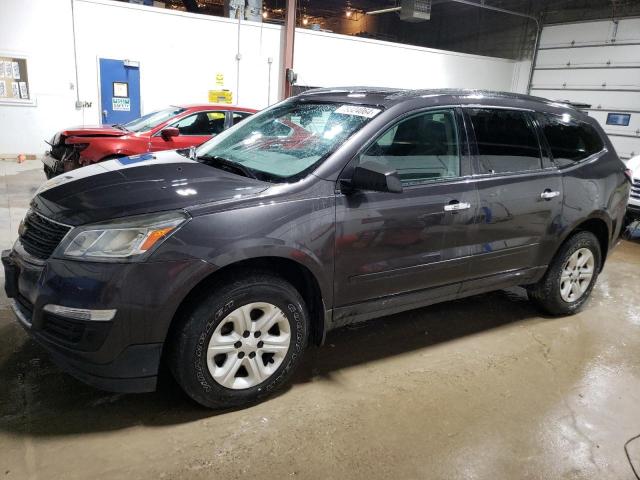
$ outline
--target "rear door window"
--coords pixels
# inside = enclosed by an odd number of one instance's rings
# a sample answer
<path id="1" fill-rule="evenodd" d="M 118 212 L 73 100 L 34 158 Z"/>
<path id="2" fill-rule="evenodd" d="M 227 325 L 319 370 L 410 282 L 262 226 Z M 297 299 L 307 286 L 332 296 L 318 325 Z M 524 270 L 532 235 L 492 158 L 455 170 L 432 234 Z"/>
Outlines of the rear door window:
<path id="1" fill-rule="evenodd" d="M 544 114 L 539 113 L 538 118 L 544 134 L 551 151 L 554 160 L 559 167 L 563 167 L 571 165 L 583 160 L 600 151 L 605 147 L 602 139 L 595 128 L 587 123 L 573 119 L 569 114 L 559 115 Z"/>
<path id="2" fill-rule="evenodd" d="M 456 177 L 460 177 L 460 161 L 457 130 L 454 112 L 449 110 L 421 113 L 401 121 L 384 132 L 359 158 L 359 162 L 374 161 L 381 164 L 389 166 L 396 170 L 403 184 L 407 185 Z"/>
<path id="3" fill-rule="evenodd" d="M 523 111 L 503 109 L 467 109 L 475 135 L 479 159 L 479 173 L 486 174 L 494 174 L 538 170 L 542 168 L 541 154 L 537 134 L 528 113 Z"/>

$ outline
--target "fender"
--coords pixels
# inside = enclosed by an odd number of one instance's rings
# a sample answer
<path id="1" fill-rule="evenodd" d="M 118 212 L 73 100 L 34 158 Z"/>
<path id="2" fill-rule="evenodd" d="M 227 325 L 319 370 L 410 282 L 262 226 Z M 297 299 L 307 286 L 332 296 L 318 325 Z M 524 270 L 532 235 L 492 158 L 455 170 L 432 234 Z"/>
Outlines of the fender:
<path id="1" fill-rule="evenodd" d="M 320 289 L 320 293 L 324 303 L 329 309 L 333 302 L 333 291 L 332 278 L 328 278 L 323 267 L 323 262 L 309 250 L 299 245 L 291 246 L 279 244 L 275 241 L 268 243 L 264 241 L 270 239 L 260 239 L 264 242 L 259 244 L 252 242 L 249 246 L 247 240 L 231 244 L 223 251 L 207 261 L 213 265 L 216 271 L 237 263 L 267 258 L 276 258 L 292 261 L 306 268 L 315 279 Z"/>

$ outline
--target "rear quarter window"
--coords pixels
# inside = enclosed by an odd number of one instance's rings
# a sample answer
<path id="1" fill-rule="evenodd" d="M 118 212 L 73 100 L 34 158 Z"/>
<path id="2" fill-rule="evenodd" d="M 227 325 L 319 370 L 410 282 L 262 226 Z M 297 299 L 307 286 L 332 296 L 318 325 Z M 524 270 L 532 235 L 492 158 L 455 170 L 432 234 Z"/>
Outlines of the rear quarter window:
<path id="1" fill-rule="evenodd" d="M 563 167 L 569 166 L 586 159 L 592 155 L 601 151 L 604 147 L 604 143 L 600 135 L 593 126 L 585 122 L 575 120 L 566 115 L 540 114 L 538 116 L 543 132 L 551 151 L 554 160 L 558 166 Z"/>

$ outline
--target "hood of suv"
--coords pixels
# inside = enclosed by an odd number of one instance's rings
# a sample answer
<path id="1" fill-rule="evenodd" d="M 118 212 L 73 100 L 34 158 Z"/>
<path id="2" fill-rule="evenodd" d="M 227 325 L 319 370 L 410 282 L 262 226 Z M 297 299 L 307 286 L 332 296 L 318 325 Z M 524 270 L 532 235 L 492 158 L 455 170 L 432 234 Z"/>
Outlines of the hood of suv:
<path id="1" fill-rule="evenodd" d="M 33 198 L 32 205 L 39 213 L 53 220 L 70 225 L 77 225 L 134 215 L 186 208 L 197 205 L 232 200 L 237 201 L 257 195 L 267 189 L 268 185 L 263 182 L 229 173 L 187 158 L 174 151 L 166 151 L 153 154 L 138 155 L 99 163 L 62 174 L 44 183 Z"/>

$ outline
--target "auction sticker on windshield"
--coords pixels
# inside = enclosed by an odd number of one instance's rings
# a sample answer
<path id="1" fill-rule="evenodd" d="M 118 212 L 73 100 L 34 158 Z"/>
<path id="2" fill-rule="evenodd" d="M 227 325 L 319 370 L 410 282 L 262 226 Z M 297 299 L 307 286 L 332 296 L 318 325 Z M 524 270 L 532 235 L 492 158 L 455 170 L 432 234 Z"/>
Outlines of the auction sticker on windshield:
<path id="1" fill-rule="evenodd" d="M 349 115 L 353 115 L 360 116 L 368 118 L 372 118 L 376 116 L 382 110 L 374 108 L 362 106 L 350 105 L 343 105 L 334 111 L 338 113 Z"/>

